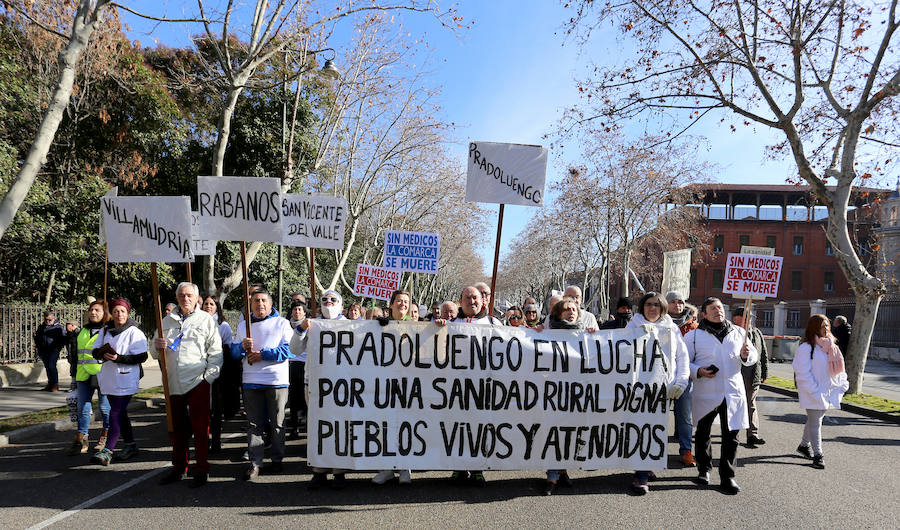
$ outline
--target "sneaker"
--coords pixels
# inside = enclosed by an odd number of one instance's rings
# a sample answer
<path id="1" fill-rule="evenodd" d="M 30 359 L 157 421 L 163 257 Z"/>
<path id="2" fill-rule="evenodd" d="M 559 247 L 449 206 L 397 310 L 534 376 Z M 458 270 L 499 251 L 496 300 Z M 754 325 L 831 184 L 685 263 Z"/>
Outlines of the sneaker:
<path id="1" fill-rule="evenodd" d="M 546 479 L 543 489 L 543 495 L 547 496 L 551 496 L 555 490 L 557 483 Z"/>
<path id="2" fill-rule="evenodd" d="M 482 471 L 476 471 L 471 473 L 470 480 L 475 486 L 480 488 L 486 486 L 486 480 L 484 476 Z"/>
<path id="3" fill-rule="evenodd" d="M 173 467 L 160 478 L 159 483 L 161 485 L 168 485 L 179 481 L 185 478 L 185 472 L 174 467 Z"/>
<path id="4" fill-rule="evenodd" d="M 373 483 L 381 485 L 385 483 L 394 478 L 394 470 L 383 470 L 376 474 L 376 475 L 372 480 Z"/>
<path id="5" fill-rule="evenodd" d="M 192 480 L 188 488 L 198 488 L 204 486 L 208 481 L 208 473 L 204 472 L 194 472 Z"/>
<path id="6" fill-rule="evenodd" d="M 812 467 L 816 469 L 825 469 L 824 459 L 824 455 L 820 454 L 819 455 L 815 455 L 813 458 Z"/>
<path id="7" fill-rule="evenodd" d="M 331 487 L 334 490 L 342 490 L 346 486 L 346 482 L 344 472 L 339 474 L 335 474 L 332 482 Z"/>
<path id="8" fill-rule="evenodd" d="M 762 438 L 758 436 L 752 435 L 748 437 L 747 442 L 748 446 L 752 446 L 763 445 L 767 442 Z"/>
<path id="9" fill-rule="evenodd" d="M 112 462 L 113 452 L 109 449 L 105 447 L 91 458 L 93 462 L 98 463 L 103 466 L 107 466 Z"/>
<path id="10" fill-rule="evenodd" d="M 696 480 L 698 484 L 704 486 L 708 486 L 710 482 L 710 475 L 709 471 L 700 471 Z"/>
<path id="11" fill-rule="evenodd" d="M 75 456 L 84 453 L 88 452 L 88 442 L 87 438 L 79 433 L 67 452 L 67 456 Z"/>
<path id="12" fill-rule="evenodd" d="M 99 451 L 105 448 L 108 436 L 108 430 L 103 429 L 97 443 L 94 447 L 94 450 Z"/>
<path id="13" fill-rule="evenodd" d="M 813 456 L 810 449 L 810 446 L 801 444 L 797 448 L 797 452 L 806 458 L 811 459 L 813 458 Z"/>
<path id="14" fill-rule="evenodd" d="M 311 491 L 318 490 L 322 486 L 324 486 L 327 482 L 327 477 L 326 473 L 313 473 L 312 477 L 310 481 L 307 485 L 307 489 Z"/>
<path id="15" fill-rule="evenodd" d="M 696 467 L 696 462 L 690 450 L 688 450 L 679 457 L 684 467 Z"/>
<path id="16" fill-rule="evenodd" d="M 399 483 L 402 485 L 406 485 L 411 484 L 411 474 L 410 470 L 401 470 L 399 474 Z"/>
<path id="17" fill-rule="evenodd" d="M 632 484 L 632 491 L 637 495 L 641 496 L 647 494 L 649 491 L 649 486 L 646 480 L 635 478 Z"/>
<path id="18" fill-rule="evenodd" d="M 721 487 L 722 491 L 726 493 L 726 494 L 735 495 L 741 491 L 741 489 L 737 483 L 734 478 L 728 478 L 722 480 Z"/>
<path id="19" fill-rule="evenodd" d="M 248 482 L 252 482 L 259 477 L 259 467 L 253 464 L 251 464 L 245 471 L 243 476 L 243 480 Z"/>
<path id="20" fill-rule="evenodd" d="M 113 452 L 113 457 L 115 461 L 125 461 L 131 459 L 139 453 L 139 450 L 135 442 L 125 444 L 125 445 L 122 449 L 118 449 Z"/>

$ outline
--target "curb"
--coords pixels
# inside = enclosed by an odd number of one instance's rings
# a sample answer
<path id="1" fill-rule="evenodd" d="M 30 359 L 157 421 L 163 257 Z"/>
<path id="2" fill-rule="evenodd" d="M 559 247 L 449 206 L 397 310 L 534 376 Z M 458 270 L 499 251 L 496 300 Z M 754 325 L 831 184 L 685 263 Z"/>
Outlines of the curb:
<path id="1" fill-rule="evenodd" d="M 0 435 L 0 447 L 3 447 L 24 442 L 32 438 L 57 432 L 75 430 L 75 424 L 68 418 L 62 419 L 25 427 L 4 433 Z M 164 404 L 164 398 L 149 398 L 135 400 L 129 403 L 128 410 L 135 410 L 145 408 L 155 408 Z"/>
<path id="2" fill-rule="evenodd" d="M 887 412 L 844 402 L 841 402 L 841 410 L 897 424 L 900 424 L 900 414 Z M 772 392 L 791 397 L 797 398 L 799 394 L 795 391 L 779 387 L 765 384 L 761 384 L 761 388 Z"/>

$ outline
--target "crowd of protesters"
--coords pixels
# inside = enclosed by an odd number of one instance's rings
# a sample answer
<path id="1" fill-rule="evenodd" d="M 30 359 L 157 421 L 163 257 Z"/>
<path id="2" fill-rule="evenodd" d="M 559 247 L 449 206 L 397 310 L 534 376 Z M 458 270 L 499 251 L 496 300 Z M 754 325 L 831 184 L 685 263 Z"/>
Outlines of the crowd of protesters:
<path id="1" fill-rule="evenodd" d="M 125 298 L 91 302 L 81 329 L 60 326 L 49 311 L 35 336 L 39 356 L 48 368 L 48 391 L 59 388 L 54 363 L 62 348 L 68 346 L 77 403 L 77 432 L 68 453 L 72 456 L 87 452 L 92 396 L 97 390 L 103 427 L 91 461 L 104 465 L 134 457 L 139 452 L 126 408 L 142 377 L 141 363 L 149 356 L 165 362 L 171 413 L 172 468 L 159 481 L 167 485 L 192 475 L 191 487 L 206 485 L 209 473 L 208 454 L 222 451 L 222 424 L 228 419 L 244 413 L 247 427 L 244 480 L 252 483 L 261 474 L 282 473 L 287 441 L 300 439 L 306 430 L 308 384 L 306 348 L 311 319 L 376 320 L 380 323 L 423 321 L 445 326 L 452 321 L 535 330 L 575 330 L 590 334 L 619 328 L 652 328 L 671 345 L 666 386 L 672 405 L 681 465 L 697 468 L 697 483 L 708 486 L 712 469 L 711 427 L 718 417 L 721 432 L 720 487 L 725 493 L 736 494 L 735 465 L 740 430 L 746 430 L 746 448 L 764 445 L 756 403 L 759 386 L 768 376 L 768 354 L 762 334 L 739 307 L 728 321 L 722 301 L 710 297 L 696 307 L 677 292 L 646 292 L 637 302 L 621 297 L 609 317 L 600 321 L 584 307 L 581 288 L 572 285 L 541 304 L 531 297 L 492 314 L 492 293 L 489 285 L 480 282 L 463 289 L 458 300 L 435 301 L 430 307 L 417 305 L 409 291 L 395 290 L 386 308 L 345 303 L 337 290 L 323 291 L 315 313 L 302 292 L 292 293 L 289 313 L 280 315 L 268 290 L 257 284 L 250 289 L 250 315 L 242 314 L 233 332 L 215 295 L 202 296 L 195 284 L 184 282 L 175 289 L 176 303 L 167 305 L 160 335 L 149 342 L 130 315 L 132 307 Z M 850 330 L 845 318 L 835 319 L 837 339 L 824 315 L 812 315 L 793 363 L 801 404 L 808 416 L 797 451 L 812 460 L 814 468 L 824 468 L 821 428 L 825 410 L 838 407 L 848 385 L 841 352 Z M 345 469 L 313 468 L 309 489 L 345 487 Z M 543 493 L 550 495 L 560 486 L 572 486 L 566 469 L 548 469 Z M 382 485 L 396 478 L 401 485 L 413 482 L 410 469 L 377 471 L 372 481 Z M 456 483 L 483 487 L 487 482 L 482 470 L 453 471 L 451 478 Z M 652 471 L 635 471 L 631 490 L 638 495 L 648 494 Z M 193 438 L 195 464 L 190 466 L 189 444 Z"/>

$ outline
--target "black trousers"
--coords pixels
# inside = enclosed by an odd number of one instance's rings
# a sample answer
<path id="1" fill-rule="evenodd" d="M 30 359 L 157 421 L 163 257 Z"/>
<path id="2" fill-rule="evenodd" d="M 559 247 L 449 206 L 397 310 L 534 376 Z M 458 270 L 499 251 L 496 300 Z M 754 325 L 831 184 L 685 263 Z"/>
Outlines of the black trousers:
<path id="1" fill-rule="evenodd" d="M 712 452 L 710 435 L 713 422 L 717 414 L 720 419 L 722 442 L 721 454 L 719 461 L 719 474 L 721 479 L 733 478 L 735 474 L 735 465 L 738 442 L 738 430 L 729 430 L 728 425 L 726 403 L 724 399 L 719 406 L 698 421 L 695 433 L 696 459 L 699 472 L 709 472 L 712 468 Z"/>
<path id="2" fill-rule="evenodd" d="M 307 405 L 305 397 L 304 379 L 305 367 L 306 362 L 298 361 L 289 361 L 289 380 L 290 384 L 289 391 L 289 401 L 291 426 L 294 430 L 299 428 L 299 423 L 298 416 L 306 417 L 307 411 Z"/>

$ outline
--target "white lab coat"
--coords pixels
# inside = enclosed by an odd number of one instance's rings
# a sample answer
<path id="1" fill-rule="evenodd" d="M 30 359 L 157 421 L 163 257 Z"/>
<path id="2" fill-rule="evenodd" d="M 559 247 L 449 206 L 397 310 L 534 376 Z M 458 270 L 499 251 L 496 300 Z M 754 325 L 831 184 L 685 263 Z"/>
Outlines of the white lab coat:
<path id="1" fill-rule="evenodd" d="M 725 400 L 729 431 L 749 428 L 749 420 L 743 378 L 741 374 L 741 365 L 751 366 L 758 361 L 759 353 L 748 340 L 749 354 L 746 361 L 741 359 L 740 352 L 744 342 L 745 332 L 742 328 L 732 325 L 732 329 L 721 343 L 716 337 L 700 329 L 691 330 L 684 337 L 690 360 L 690 377 L 694 380 L 692 409 L 694 418 L 698 420 L 711 412 Z M 715 364 L 720 369 L 713 378 L 698 378 L 697 369 Z"/>
<path id="2" fill-rule="evenodd" d="M 636 314 L 626 326 L 626 329 L 639 328 L 643 326 L 654 327 L 657 331 L 658 340 L 662 343 L 670 346 L 668 364 L 671 368 L 668 373 L 666 382 L 667 388 L 676 385 L 687 386 L 689 379 L 689 367 L 687 351 L 679 329 L 668 315 L 664 315 L 652 324 L 642 314 Z"/>
<path id="3" fill-rule="evenodd" d="M 810 359 L 810 344 L 804 342 L 797 347 L 792 365 L 794 370 L 800 406 L 805 409 L 826 410 L 833 408 L 840 409 L 840 401 L 850 385 L 845 371 L 835 376 L 831 376 L 828 369 L 828 356 L 817 344 Z"/>

